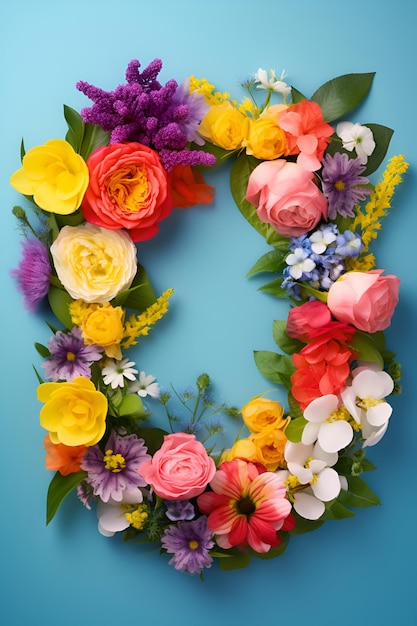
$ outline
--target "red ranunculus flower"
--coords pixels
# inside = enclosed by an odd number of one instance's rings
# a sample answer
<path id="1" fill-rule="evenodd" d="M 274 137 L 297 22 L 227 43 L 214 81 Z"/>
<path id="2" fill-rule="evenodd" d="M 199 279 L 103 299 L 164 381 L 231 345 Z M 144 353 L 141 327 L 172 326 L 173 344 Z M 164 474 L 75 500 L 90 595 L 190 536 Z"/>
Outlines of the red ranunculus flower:
<path id="1" fill-rule="evenodd" d="M 126 228 L 134 242 L 152 238 L 158 231 L 158 222 L 169 215 L 173 207 L 168 182 L 168 176 L 161 163 L 157 152 L 141 144 L 134 142 L 116 143 L 99 148 L 91 154 L 87 162 L 90 177 L 90 181 L 82 202 L 82 211 L 87 221 L 98 226 L 113 230 Z"/>

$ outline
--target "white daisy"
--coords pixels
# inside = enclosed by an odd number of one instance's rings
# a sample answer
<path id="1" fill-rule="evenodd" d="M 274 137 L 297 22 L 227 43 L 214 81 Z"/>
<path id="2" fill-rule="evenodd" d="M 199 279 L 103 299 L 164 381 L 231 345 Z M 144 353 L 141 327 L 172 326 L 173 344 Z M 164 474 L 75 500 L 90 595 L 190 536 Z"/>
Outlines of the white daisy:
<path id="1" fill-rule="evenodd" d="M 147 396 L 154 398 L 158 398 L 160 394 L 160 391 L 158 383 L 154 382 L 156 379 L 153 375 L 146 375 L 144 371 L 140 371 L 139 375 L 139 379 L 130 385 L 129 386 L 129 391 L 132 393 L 136 393 L 143 398 Z"/>
<path id="2" fill-rule="evenodd" d="M 111 385 L 112 390 L 118 387 L 124 388 L 125 378 L 133 382 L 136 378 L 137 370 L 132 367 L 136 364 L 126 358 L 121 360 L 109 360 L 107 364 L 102 370 L 103 380 L 106 385 Z"/>

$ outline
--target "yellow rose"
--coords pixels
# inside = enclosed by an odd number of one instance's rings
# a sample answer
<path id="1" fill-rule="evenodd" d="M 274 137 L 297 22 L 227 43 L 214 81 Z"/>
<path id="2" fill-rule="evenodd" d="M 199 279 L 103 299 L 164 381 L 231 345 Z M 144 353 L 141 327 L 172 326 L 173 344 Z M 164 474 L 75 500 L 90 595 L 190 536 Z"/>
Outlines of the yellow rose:
<path id="1" fill-rule="evenodd" d="M 246 147 L 246 153 L 262 160 L 272 160 L 278 158 L 287 153 L 287 140 L 284 132 L 271 117 L 259 117 L 258 119 L 249 119 L 248 131 L 247 136 L 242 145 Z"/>
<path id="2" fill-rule="evenodd" d="M 41 208 L 46 211 L 62 215 L 67 215 L 76 211 L 80 206 L 89 181 L 89 173 L 87 165 L 81 156 L 77 154 L 69 143 L 63 140 L 55 139 L 47 142 L 42 146 L 35 147 L 26 153 L 22 161 L 22 167 L 13 174 L 10 179 L 11 186 L 21 193 L 26 195 L 33 196 L 35 203 Z"/>
<path id="3" fill-rule="evenodd" d="M 50 249 L 58 277 L 72 298 L 83 300 L 90 303 L 98 303 L 112 300 L 117 294 L 129 288 L 136 273 L 137 265 L 135 245 L 125 231 L 108 230 L 89 223 L 84 223 L 75 227 L 67 226 L 63 227 Z"/>
<path id="4" fill-rule="evenodd" d="M 124 311 L 120 306 L 114 307 L 109 303 L 89 305 L 84 311 L 80 325 L 84 341 L 88 344 L 96 344 L 103 347 L 107 356 L 119 360 L 122 358 L 120 343 L 123 337 L 124 327 Z"/>
<path id="5" fill-rule="evenodd" d="M 234 150 L 241 147 L 246 131 L 246 126 L 247 118 L 229 102 L 224 102 L 221 104 L 212 106 L 209 111 L 203 119 L 199 127 L 199 132 L 205 139 L 218 146 L 227 150 Z"/>
<path id="6" fill-rule="evenodd" d="M 287 441 L 287 438 L 282 430 L 278 428 L 271 430 L 266 430 L 265 432 L 254 435 L 251 436 L 251 440 L 254 445 L 258 459 L 265 466 L 268 471 L 274 471 L 278 468 L 286 468 L 286 463 L 284 453 L 285 445 Z"/>
<path id="7" fill-rule="evenodd" d="M 243 420 L 250 432 L 255 434 L 278 428 L 284 429 L 289 420 L 283 418 L 284 410 L 278 402 L 259 397 L 255 397 L 246 404 L 242 409 L 242 414 Z"/>
<path id="8" fill-rule="evenodd" d="M 81 445 L 92 446 L 99 442 L 105 433 L 108 403 L 106 398 L 101 392 L 97 391 L 93 383 L 85 377 L 75 377 L 72 382 L 49 382 L 38 385 L 37 396 L 40 401 L 45 403 L 40 412 L 40 423 L 42 427 L 49 431 L 50 440 L 55 444 L 61 443 L 68 446 L 77 446 Z"/>
<path id="9" fill-rule="evenodd" d="M 231 461 L 236 458 L 243 459 L 252 462 L 261 462 L 261 461 L 258 455 L 258 449 L 250 438 L 246 438 L 239 440 L 228 450 L 223 453 L 221 458 L 221 462 L 227 461 Z"/>

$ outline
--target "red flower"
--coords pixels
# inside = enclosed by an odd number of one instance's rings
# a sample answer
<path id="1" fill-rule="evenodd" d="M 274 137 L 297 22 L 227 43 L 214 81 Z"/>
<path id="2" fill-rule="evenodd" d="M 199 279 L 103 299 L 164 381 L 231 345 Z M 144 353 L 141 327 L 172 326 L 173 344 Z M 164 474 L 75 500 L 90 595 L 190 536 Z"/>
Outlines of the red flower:
<path id="1" fill-rule="evenodd" d="M 158 222 L 168 216 L 173 208 L 168 183 L 168 177 L 156 152 L 144 145 L 134 142 L 117 143 L 102 147 L 93 152 L 87 162 L 90 178 L 90 182 L 82 202 L 82 211 L 87 221 L 98 226 L 112 230 L 127 229 L 133 241 L 142 241 L 152 238 L 158 231 Z"/>
<path id="2" fill-rule="evenodd" d="M 249 546 L 258 553 L 266 553 L 273 547 L 279 545 L 281 541 L 277 531 L 284 528 L 285 521 L 291 511 L 291 505 L 286 498 L 286 487 L 277 474 L 261 469 L 253 463 L 238 459 L 222 463 L 209 485 L 213 491 L 204 493 L 198 497 L 197 503 L 201 512 L 208 515 L 208 526 L 216 536 L 217 545 L 226 549 L 236 546 Z M 286 525 L 286 529 L 291 529 L 291 521 Z"/>
<path id="3" fill-rule="evenodd" d="M 206 184 L 203 175 L 199 172 L 193 169 L 188 165 L 176 165 L 169 173 L 169 181 L 172 197 L 174 207 L 179 208 L 185 208 L 199 204 L 210 204 L 214 196 L 214 187 L 210 186 Z"/>

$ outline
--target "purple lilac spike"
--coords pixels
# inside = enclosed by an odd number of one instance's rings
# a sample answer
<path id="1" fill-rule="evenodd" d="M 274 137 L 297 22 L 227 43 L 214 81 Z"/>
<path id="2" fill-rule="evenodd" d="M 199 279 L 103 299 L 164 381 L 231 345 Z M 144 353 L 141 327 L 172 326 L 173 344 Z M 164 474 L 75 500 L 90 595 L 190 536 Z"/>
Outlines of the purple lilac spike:
<path id="1" fill-rule="evenodd" d="M 49 284 L 51 273 L 51 268 L 47 249 L 38 239 L 27 239 L 22 244 L 22 258 L 17 269 L 10 270 L 10 274 L 18 283 L 18 290 L 23 294 L 25 306 L 29 312 L 33 313 L 39 304 L 49 291 Z"/>
<path id="2" fill-rule="evenodd" d="M 92 107 L 81 109 L 81 116 L 85 122 L 98 125 L 106 131 L 110 131 L 110 143 L 137 142 L 159 151 L 163 166 L 168 172 L 177 164 L 195 166 L 199 165 L 212 166 L 216 163 L 215 157 L 203 151 L 186 149 L 187 143 L 197 139 L 197 128 L 207 109 L 203 98 L 198 94 L 187 94 L 184 86 L 179 87 L 174 79 L 168 80 L 165 86 L 158 82 L 157 77 L 162 67 L 161 59 L 155 59 L 140 73 L 140 62 L 134 59 L 129 63 L 126 73 L 127 84 L 119 85 L 114 91 L 106 91 L 83 81 L 77 83 L 77 89 L 93 101 Z"/>

